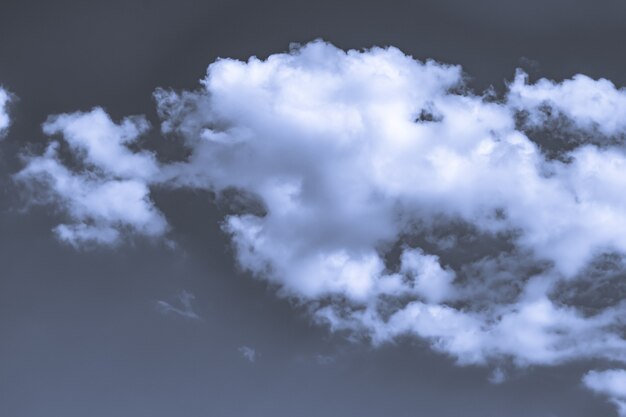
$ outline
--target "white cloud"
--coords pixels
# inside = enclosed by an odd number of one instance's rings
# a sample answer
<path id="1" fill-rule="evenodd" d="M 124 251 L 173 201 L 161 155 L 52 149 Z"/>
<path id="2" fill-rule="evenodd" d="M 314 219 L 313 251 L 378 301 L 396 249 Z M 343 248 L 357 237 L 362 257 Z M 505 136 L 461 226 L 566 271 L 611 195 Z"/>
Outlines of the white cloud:
<path id="1" fill-rule="evenodd" d="M 518 365 L 553 364 L 584 358 L 602 358 L 626 362 L 626 342 L 623 337 L 625 302 L 590 299 L 594 311 L 578 306 L 579 285 L 603 254 L 626 255 L 625 151 L 619 144 L 583 143 L 567 151 L 564 159 L 547 158 L 528 131 L 515 121 L 521 110 L 530 113 L 532 123 L 554 127 L 537 113 L 547 103 L 589 136 L 595 128 L 604 135 L 621 135 L 622 92 L 605 81 L 593 81 L 581 76 L 561 83 L 542 81 L 531 85 L 519 74 L 504 100 L 496 101 L 464 91 L 460 67 L 415 60 L 392 47 L 346 52 L 320 41 L 262 60 L 251 58 L 247 63 L 223 58 L 211 65 L 199 91 L 178 93 L 159 89 L 155 95 L 164 133 L 182 136 L 191 156 L 176 163 L 159 164 L 151 153 L 131 151 L 127 146 L 147 128 L 144 119 L 133 118 L 115 125 L 102 110 L 51 118 L 43 130 L 62 133 L 71 151 L 87 167 L 77 173 L 62 165 L 53 145 L 45 156 L 31 159 L 21 175 L 30 179 L 53 178 L 46 182 L 73 222 L 57 233 L 66 240 L 117 242 L 120 230 L 129 229 L 152 236 L 164 233 L 167 223 L 149 200 L 149 184 L 197 188 L 223 193 L 237 189 L 250 204 L 249 210 L 239 210 L 225 218 L 224 230 L 231 235 L 240 266 L 279 286 L 282 294 L 306 303 L 319 321 L 369 337 L 377 344 L 408 334 L 431 341 L 432 346 L 465 364 L 509 360 Z M 620 110 L 606 115 L 603 108 L 615 104 Z M 124 188 L 125 192 L 105 193 L 109 186 Z M 625 266 L 619 261 L 611 266 L 621 271 Z M 595 105 L 584 107 L 584 100 L 593 100 Z"/>
<path id="2" fill-rule="evenodd" d="M 509 88 L 508 102 L 515 108 L 526 110 L 530 113 L 530 122 L 535 125 L 540 125 L 546 122 L 547 118 L 562 114 L 571 120 L 579 127 L 585 129 L 597 129 L 605 135 L 613 135 L 626 132 L 626 90 L 616 88 L 611 81 L 604 79 L 595 80 L 587 76 L 579 74 L 570 79 L 559 83 L 545 79 L 541 79 L 533 84 L 528 84 L 528 76 L 519 70 Z M 541 109 L 542 106 L 550 108 L 552 112 L 548 114 Z"/>
<path id="3" fill-rule="evenodd" d="M 7 106 L 10 101 L 11 97 L 9 93 L 4 89 L 0 87 L 0 138 L 3 137 L 10 124 L 10 120 L 9 116 L 7 112 Z"/>
<path id="4" fill-rule="evenodd" d="M 43 125 L 43 132 L 49 136 L 61 134 L 73 153 L 80 157 L 84 163 L 93 168 L 97 168 L 112 176 L 128 178 L 139 178 L 154 179 L 159 170 L 154 154 L 147 152 L 131 152 L 127 146 L 136 141 L 138 137 L 149 129 L 149 123 L 142 117 L 128 117 L 118 124 L 114 123 L 102 108 L 97 107 L 89 112 L 80 112 L 52 116 Z"/>
<path id="5" fill-rule="evenodd" d="M 73 164 L 67 163 L 59 153 L 61 142 L 52 141 L 42 156 L 26 156 L 26 167 L 16 175 L 16 179 L 34 188 L 39 202 L 57 202 L 67 216 L 69 223 L 57 226 L 54 230 L 58 238 L 77 247 L 86 243 L 113 244 L 118 242 L 126 229 L 147 236 L 159 236 L 167 230 L 166 220 L 155 207 L 149 197 L 149 184 L 160 170 L 153 155 L 147 152 L 133 152 L 126 146 L 138 138 L 147 128 L 147 122 L 141 118 L 128 118 L 116 125 L 102 109 L 96 108 L 90 112 L 67 114 L 51 117 L 42 127 L 47 135 L 61 134 L 75 160 Z"/>
<path id="6" fill-rule="evenodd" d="M 242 346 L 238 348 L 238 350 L 243 357 L 248 361 L 251 362 L 255 362 L 256 360 L 257 354 L 256 350 L 248 346 Z"/>
<path id="7" fill-rule="evenodd" d="M 626 416 L 626 371 L 621 369 L 612 369 L 614 370 L 598 371 L 589 371 L 583 378 L 583 382 L 586 387 L 599 394 L 606 395 L 617 408 L 620 416 Z"/>
<path id="8" fill-rule="evenodd" d="M 201 317 L 194 311 L 193 307 L 193 303 L 195 296 L 191 292 L 183 291 L 177 295 L 177 303 L 179 307 L 165 301 L 159 300 L 157 302 L 157 308 L 161 313 L 166 315 L 172 313 L 188 319 L 197 320 L 201 320 Z"/>

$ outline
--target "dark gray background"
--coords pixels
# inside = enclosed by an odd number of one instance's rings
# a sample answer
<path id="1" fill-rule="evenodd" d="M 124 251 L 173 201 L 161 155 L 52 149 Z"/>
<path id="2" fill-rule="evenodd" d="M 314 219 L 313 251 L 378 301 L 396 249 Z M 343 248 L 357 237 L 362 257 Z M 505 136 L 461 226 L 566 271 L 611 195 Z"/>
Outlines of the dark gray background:
<path id="1" fill-rule="evenodd" d="M 0 417 L 400 416 L 447 417 L 560 416 L 583 417 L 613 415 L 612 407 L 582 388 L 579 378 L 591 363 L 520 371 L 500 386 L 487 383 L 488 369 L 459 367 L 413 340 L 376 349 L 355 345 L 310 324 L 303 310 L 277 298 L 272 289 L 236 271 L 226 237 L 219 230 L 220 213 L 211 205 L 208 194 L 184 192 L 157 193 L 157 201 L 171 222 L 179 249 L 173 250 L 141 241 L 112 250 L 75 251 L 56 242 L 49 231 L 60 219 L 49 207 L 22 212 L 19 192 L 6 178 L 20 166 L 15 152 L 27 146 L 37 149 L 45 141 L 39 127 L 48 114 L 104 107 L 115 117 L 144 113 L 157 123 L 151 93 L 157 86 L 192 89 L 216 56 L 244 58 L 285 51 L 290 42 L 303 42 L 321 37 L 345 48 L 392 44 L 419 58 L 431 58 L 463 65 L 475 88 L 500 87 L 520 64 L 535 74 L 560 79 L 581 72 L 594 77 L 607 77 L 620 86 L 626 82 L 626 57 L 624 53 L 626 1 L 450 1 L 229 1 L 4 1 L 0 1 L 0 82 L 20 98 L 11 108 L 14 124 L 1 146 L 0 215 Z M 172 302 L 181 290 L 193 291 L 200 322 L 157 312 L 156 300 Z M 260 355 L 253 364 L 245 360 L 236 349 L 243 345 L 253 346 Z M 318 364 L 315 355 L 333 356 L 334 363 Z"/>

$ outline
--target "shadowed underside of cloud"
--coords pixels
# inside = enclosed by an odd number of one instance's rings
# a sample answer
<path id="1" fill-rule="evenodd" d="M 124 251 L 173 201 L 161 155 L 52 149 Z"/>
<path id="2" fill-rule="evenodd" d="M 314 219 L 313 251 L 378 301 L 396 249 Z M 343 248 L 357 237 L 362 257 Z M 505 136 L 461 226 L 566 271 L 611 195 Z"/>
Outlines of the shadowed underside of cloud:
<path id="1" fill-rule="evenodd" d="M 165 219 L 149 198 L 150 186 L 197 188 L 243 196 L 243 208 L 225 218 L 224 229 L 231 236 L 241 267 L 279 287 L 281 293 L 306 305 L 317 320 L 380 344 L 406 334 L 421 338 L 464 364 L 512 362 L 519 366 L 595 358 L 625 362 L 623 276 L 626 245 L 626 154 L 622 139 L 626 131 L 626 93 L 606 80 L 594 80 L 582 75 L 560 82 L 541 80 L 533 84 L 519 71 L 503 97 L 472 93 L 464 86 L 461 68 L 430 61 L 420 62 L 393 48 L 343 51 L 319 40 L 263 60 L 251 58 L 246 63 L 225 58 L 211 64 L 199 90 L 180 92 L 159 89 L 155 94 L 164 135 L 181 138 L 190 156 L 180 161 L 159 163 L 153 153 L 138 150 L 135 141 L 148 128 L 144 118 L 127 118 L 117 125 L 101 109 L 52 117 L 44 125 L 44 133 L 57 136 L 43 156 L 26 156 L 26 167 L 16 177 L 38 190 L 39 199 L 56 202 L 68 218 L 55 230 L 59 238 L 77 246 L 92 242 L 116 244 L 129 232 L 158 237 L 168 231 Z M 558 142 L 549 154 L 543 138 Z M 61 147 L 72 159 L 68 163 L 60 154 Z"/>

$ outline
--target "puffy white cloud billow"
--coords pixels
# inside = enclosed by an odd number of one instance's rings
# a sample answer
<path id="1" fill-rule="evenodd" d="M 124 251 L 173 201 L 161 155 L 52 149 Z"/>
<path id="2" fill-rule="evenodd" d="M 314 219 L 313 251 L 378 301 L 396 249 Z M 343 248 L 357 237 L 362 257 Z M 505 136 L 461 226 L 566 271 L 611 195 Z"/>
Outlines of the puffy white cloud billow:
<path id="1" fill-rule="evenodd" d="M 160 236 L 166 231 L 167 222 L 149 198 L 149 184 L 159 172 L 159 167 L 153 154 L 144 151 L 134 152 L 127 148 L 149 127 L 144 118 L 128 118 L 117 124 L 99 107 L 89 112 L 68 114 L 51 117 L 42 127 L 46 135 L 60 135 L 76 160 L 68 164 L 59 156 L 60 141 L 55 140 L 50 143 L 42 156 L 26 156 L 27 165 L 15 178 L 34 188 L 38 200 L 57 202 L 67 216 L 69 222 L 56 227 L 54 231 L 61 240 L 77 246 L 92 242 L 110 245 L 118 242 L 123 231 L 128 230 L 147 236 Z"/>
<path id="2" fill-rule="evenodd" d="M 530 115 L 530 123 L 534 125 L 540 125 L 546 122 L 546 118 L 564 115 L 581 129 L 596 129 L 606 135 L 624 134 L 626 130 L 626 92 L 622 89 L 617 89 L 613 83 L 606 79 L 595 80 L 582 74 L 578 74 L 571 79 L 558 83 L 545 79 L 541 79 L 531 86 L 527 83 L 528 76 L 519 70 L 515 77 L 514 82 L 510 84 L 508 100 L 513 107 L 528 111 Z M 541 108 L 551 110 L 548 114 Z"/>

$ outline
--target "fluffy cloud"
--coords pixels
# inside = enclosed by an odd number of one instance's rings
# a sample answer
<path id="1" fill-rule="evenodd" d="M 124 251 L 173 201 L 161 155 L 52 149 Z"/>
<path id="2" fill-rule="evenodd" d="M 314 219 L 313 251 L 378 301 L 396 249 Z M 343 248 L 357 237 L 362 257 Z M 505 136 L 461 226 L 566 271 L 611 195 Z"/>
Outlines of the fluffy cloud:
<path id="1" fill-rule="evenodd" d="M 621 369 L 614 369 L 616 370 L 598 371 L 590 371 L 584 376 L 583 381 L 586 387 L 595 392 L 609 397 L 610 401 L 614 403 L 618 410 L 620 416 L 626 416 L 626 371 Z"/>
<path id="2" fill-rule="evenodd" d="M 548 119 L 563 115 L 580 128 L 588 130 L 596 129 L 600 132 L 608 136 L 625 133 L 626 128 L 626 91 L 622 89 L 617 89 L 613 83 L 605 79 L 594 80 L 584 75 L 579 74 L 568 80 L 558 83 L 545 79 L 541 79 L 532 85 L 528 85 L 528 76 L 519 70 L 514 80 L 509 86 L 509 104 L 517 108 L 525 110 L 530 114 L 529 120 L 532 125 L 543 125 Z"/>
<path id="3" fill-rule="evenodd" d="M 4 89 L 0 87 L 0 137 L 2 137 L 5 133 L 10 124 L 10 119 L 6 108 L 10 100 L 10 96 L 8 92 Z"/>
<path id="4" fill-rule="evenodd" d="M 155 94 L 164 134 L 183 138 L 189 157 L 177 162 L 158 164 L 151 153 L 132 151 L 127 146 L 146 128 L 142 119 L 129 119 L 116 126 L 101 110 L 55 118 L 43 128 L 49 133 L 61 132 L 73 155 L 78 155 L 87 170 L 68 175 L 82 192 L 68 192 L 52 181 L 52 188 L 75 223 L 71 230 L 77 237 L 79 227 L 128 228 L 154 236 L 165 231 L 165 221 L 148 199 L 148 184 L 211 190 L 218 195 L 239 195 L 239 209 L 225 217 L 224 230 L 231 235 L 240 266 L 280 287 L 282 295 L 296 298 L 310 307 L 313 316 L 335 329 L 350 331 L 380 343 L 408 334 L 431 341 L 433 348 L 454 356 L 461 364 L 511 360 L 518 365 L 551 364 L 583 358 L 603 358 L 626 362 L 626 342 L 623 337 L 625 305 L 619 297 L 599 297 L 589 289 L 591 275 L 610 286 L 624 269 L 622 258 L 626 251 L 625 151 L 618 138 L 623 134 L 626 93 L 609 82 L 580 76 L 559 83 L 545 80 L 532 84 L 519 72 L 503 98 L 471 93 L 464 85 L 461 67 L 415 60 L 393 47 L 345 52 L 320 40 L 264 60 L 252 58 L 245 62 L 223 58 L 210 65 L 200 89 L 183 93 L 160 89 Z M 138 187 L 133 198 L 120 200 L 144 215 L 127 219 L 121 212 L 99 214 L 109 197 L 96 189 L 111 181 L 133 182 Z M 535 132 L 557 134 L 555 118 L 566 121 L 567 133 L 573 132 L 584 138 L 564 148 L 559 158 L 548 157 Z M 53 146 L 45 156 L 31 159 L 22 176 L 57 178 L 61 165 Z M 87 196 L 104 199 L 89 205 Z M 96 117 L 101 123 L 78 122 Z"/>
<path id="5" fill-rule="evenodd" d="M 310 303 L 315 315 L 335 328 L 360 332 L 381 343 L 407 333 L 431 340 L 434 348 L 453 355 L 460 363 L 482 363 L 507 357 L 519 364 L 552 364 L 587 356 L 624 360 L 626 344 L 619 332 L 623 303 L 604 305 L 591 316 L 579 310 L 571 299 L 557 299 L 563 287 L 571 288 L 600 254 L 626 253 L 626 201 L 623 197 L 625 156 L 621 147 L 582 144 L 569 151 L 565 160 L 548 159 L 531 135 L 517 121 L 521 113 L 533 115 L 548 104 L 582 130 L 596 128 L 606 135 L 619 134 L 621 118 L 602 109 L 626 99 L 611 83 L 579 76 L 559 84 L 543 80 L 531 85 L 519 72 L 504 102 L 465 92 L 460 67 L 416 61 L 393 48 L 344 52 L 325 43 L 315 42 L 263 61 L 253 58 L 246 62 L 224 59 L 211 65 L 199 91 L 178 93 L 159 89 L 156 94 L 165 132 L 182 135 L 192 153 L 188 160 L 165 168 L 173 184 L 219 191 L 234 189 L 253 195 L 264 208 L 264 213 L 238 213 L 227 217 L 224 228 L 232 236 L 241 266 L 281 287 L 283 293 Z M 534 125 L 548 122 L 537 116 L 528 118 Z"/>
<path id="6" fill-rule="evenodd" d="M 43 131 L 49 135 L 60 135 L 63 141 L 55 140 L 49 144 L 44 154 L 39 156 L 26 156 L 26 167 L 15 176 L 17 180 L 30 186 L 38 202 L 56 202 L 62 209 L 70 222 L 58 226 L 53 230 L 59 239 L 77 247 L 87 243 L 116 244 L 125 230 L 148 236 L 160 236 L 167 230 L 167 224 L 163 216 L 154 206 L 149 197 L 149 184 L 158 174 L 159 168 L 154 155 L 145 151 L 135 152 L 128 148 L 149 126 L 144 118 L 128 118 L 117 124 L 99 107 L 89 112 L 68 114 L 50 117 L 43 126 Z M 73 160 L 68 162 L 61 157 L 59 150 L 63 145 L 69 148 Z"/>

